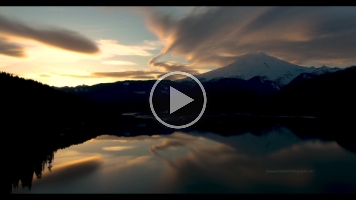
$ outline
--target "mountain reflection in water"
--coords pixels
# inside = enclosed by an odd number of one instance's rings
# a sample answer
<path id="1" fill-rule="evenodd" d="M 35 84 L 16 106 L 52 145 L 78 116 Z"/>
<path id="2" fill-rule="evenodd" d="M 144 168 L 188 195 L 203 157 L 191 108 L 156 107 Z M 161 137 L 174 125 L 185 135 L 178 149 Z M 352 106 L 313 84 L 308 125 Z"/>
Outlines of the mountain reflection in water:
<path id="1" fill-rule="evenodd" d="M 171 134 L 163 135 L 124 137 L 109 135 L 102 135 L 78 145 L 59 150 L 53 155 L 47 157 L 35 170 L 35 175 L 32 167 L 25 171 L 16 171 L 17 177 L 21 179 L 12 183 L 12 193 L 356 193 L 356 154 L 341 147 L 334 141 L 326 141 L 318 139 L 302 139 L 294 134 L 290 129 L 281 126 L 272 128 L 262 135 L 256 135 L 248 133 L 232 136 L 222 136 L 211 132 L 187 131 L 176 131 Z M 24 187 L 16 187 L 20 181 Z M 275 171 L 277 170 L 296 170 L 292 171 Z"/>

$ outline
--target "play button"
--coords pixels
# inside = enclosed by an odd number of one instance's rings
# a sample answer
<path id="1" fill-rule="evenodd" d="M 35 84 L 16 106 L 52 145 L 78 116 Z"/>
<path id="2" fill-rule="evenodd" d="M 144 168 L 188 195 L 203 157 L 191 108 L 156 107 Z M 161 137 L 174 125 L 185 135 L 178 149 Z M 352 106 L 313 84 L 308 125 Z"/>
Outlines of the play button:
<path id="1" fill-rule="evenodd" d="M 191 98 L 184 94 L 172 87 L 170 87 L 170 114 L 171 114 L 179 109 L 195 100 Z"/>
<path id="2" fill-rule="evenodd" d="M 190 74 L 185 72 L 175 71 L 177 72 L 171 72 L 166 74 L 162 76 L 156 81 L 151 90 L 149 98 L 150 110 L 151 108 L 152 113 L 157 120 L 164 125 L 170 128 L 179 129 L 186 128 L 196 123 L 202 116 L 205 110 L 207 101 L 206 94 L 205 90 L 203 86 L 197 78 Z M 175 113 L 177 112 L 181 112 L 180 109 L 186 109 L 190 110 L 190 108 L 188 108 L 190 103 L 199 105 L 201 101 L 203 103 L 202 108 L 199 114 L 194 120 L 187 124 L 181 125 L 175 125 L 169 124 L 162 120 L 157 114 L 153 106 L 153 94 L 158 84 L 164 79 L 173 75 L 180 75 L 187 76 L 192 79 L 198 84 L 200 89 L 201 89 L 203 96 L 203 100 L 195 103 L 194 99 L 183 93 L 175 88 L 171 86 L 169 86 L 169 114 L 170 116 Z M 159 92 L 163 93 L 165 88 L 166 87 L 162 86 Z M 196 107 L 193 108 L 199 108 L 200 106 Z M 182 108 L 186 106 L 188 107 L 186 108 Z M 160 106 L 160 104 L 157 105 Z"/>

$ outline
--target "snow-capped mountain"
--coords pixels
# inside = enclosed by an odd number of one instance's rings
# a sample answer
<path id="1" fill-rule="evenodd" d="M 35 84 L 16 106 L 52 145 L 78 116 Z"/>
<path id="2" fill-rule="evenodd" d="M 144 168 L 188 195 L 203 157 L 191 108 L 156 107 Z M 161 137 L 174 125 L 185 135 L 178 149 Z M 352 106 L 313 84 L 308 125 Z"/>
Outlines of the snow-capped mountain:
<path id="1" fill-rule="evenodd" d="M 339 68 L 335 68 L 337 67 L 331 68 L 324 66 L 323 66 L 319 68 L 311 67 L 311 71 L 312 71 L 311 73 L 315 75 L 318 75 L 326 73 L 330 73 L 335 72 L 341 69 Z"/>
<path id="2" fill-rule="evenodd" d="M 334 72 L 340 70 L 340 68 L 331 68 L 324 66 L 320 68 L 299 66 L 259 52 L 257 53 L 252 53 L 244 54 L 238 57 L 236 61 L 227 66 L 216 69 L 203 74 L 197 75 L 197 79 L 198 78 L 203 81 L 209 81 L 213 79 L 228 78 L 232 78 L 234 77 L 243 79 L 248 80 L 256 76 L 263 77 L 263 79 L 277 82 L 281 87 L 287 84 L 295 78 L 302 73 L 309 73 L 318 75 L 329 72 Z"/>

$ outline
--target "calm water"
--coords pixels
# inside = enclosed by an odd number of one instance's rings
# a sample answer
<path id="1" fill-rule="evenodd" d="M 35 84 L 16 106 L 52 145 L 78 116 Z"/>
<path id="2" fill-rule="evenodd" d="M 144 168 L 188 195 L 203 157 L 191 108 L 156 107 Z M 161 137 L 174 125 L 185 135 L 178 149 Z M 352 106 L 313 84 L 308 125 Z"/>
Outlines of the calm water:
<path id="1" fill-rule="evenodd" d="M 13 189 L 11 193 L 356 193 L 356 154 L 343 148 L 333 141 L 323 141 L 316 139 L 302 140 L 285 127 L 278 127 L 261 136 L 257 136 L 249 133 L 227 137 L 207 132 L 185 132 L 177 131 L 169 135 L 122 137 L 106 135 L 99 136 L 82 144 L 76 145 L 57 151 L 54 155 L 54 159 L 50 167 L 45 169 L 40 179 L 34 176 L 31 189 L 19 187 Z"/>

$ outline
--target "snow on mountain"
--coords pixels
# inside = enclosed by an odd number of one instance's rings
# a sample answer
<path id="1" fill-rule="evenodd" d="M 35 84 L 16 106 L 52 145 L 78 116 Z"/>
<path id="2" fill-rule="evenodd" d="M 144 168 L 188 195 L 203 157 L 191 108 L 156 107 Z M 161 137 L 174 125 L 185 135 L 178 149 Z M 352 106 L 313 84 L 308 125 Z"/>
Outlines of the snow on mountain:
<path id="1" fill-rule="evenodd" d="M 203 81 L 208 81 L 213 79 L 228 78 L 232 78 L 234 77 L 243 79 L 248 80 L 256 76 L 264 77 L 264 79 L 275 81 L 281 86 L 286 85 L 296 77 L 302 73 L 312 73 L 317 75 L 329 72 L 333 72 L 339 70 L 339 68 L 329 68 L 324 66 L 320 68 L 299 66 L 276 58 L 265 54 L 260 52 L 257 53 L 250 53 L 244 54 L 238 57 L 236 61 L 229 65 L 208 72 L 203 74 L 197 75 L 197 79 L 198 78 Z"/>
<path id="2" fill-rule="evenodd" d="M 307 74 L 303 74 L 302 78 L 306 80 L 313 78 L 311 76 Z"/>
<path id="3" fill-rule="evenodd" d="M 319 68 L 314 68 L 314 67 L 312 68 L 316 70 L 314 70 L 310 73 L 317 75 L 318 75 L 326 73 L 330 73 L 335 72 L 341 69 L 339 68 L 335 68 L 337 67 L 331 68 L 324 66 L 323 66 Z"/>

